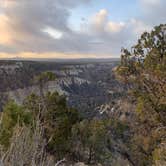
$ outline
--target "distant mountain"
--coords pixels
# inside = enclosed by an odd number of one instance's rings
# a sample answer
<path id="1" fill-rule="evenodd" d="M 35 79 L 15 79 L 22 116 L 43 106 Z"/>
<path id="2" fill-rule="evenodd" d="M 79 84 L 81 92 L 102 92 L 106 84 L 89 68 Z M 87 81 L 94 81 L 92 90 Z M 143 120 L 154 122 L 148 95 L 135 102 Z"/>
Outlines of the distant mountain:
<path id="1" fill-rule="evenodd" d="M 0 60 L 9 61 L 35 61 L 42 62 L 40 61 L 45 62 L 57 62 L 72 63 L 88 63 L 103 62 L 109 62 L 120 61 L 120 58 L 83 58 L 69 59 L 53 58 L 25 58 L 15 57 L 13 58 L 0 58 Z"/>

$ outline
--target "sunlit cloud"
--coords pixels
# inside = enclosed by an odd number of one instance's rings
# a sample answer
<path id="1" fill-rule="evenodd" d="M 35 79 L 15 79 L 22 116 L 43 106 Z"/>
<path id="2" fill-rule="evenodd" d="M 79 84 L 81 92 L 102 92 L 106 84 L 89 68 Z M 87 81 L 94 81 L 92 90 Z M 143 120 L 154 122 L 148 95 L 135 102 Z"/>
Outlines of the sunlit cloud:
<path id="1" fill-rule="evenodd" d="M 0 44 L 4 44 L 3 45 L 11 43 L 12 37 L 10 33 L 9 27 L 8 26 L 8 22 L 9 20 L 7 16 L 3 14 L 1 14 L 0 17 Z"/>
<path id="2" fill-rule="evenodd" d="M 9 58 L 21 58 L 25 59 L 42 58 L 46 58 L 51 59 L 55 58 L 60 59 L 64 59 L 71 58 L 69 59 L 85 58 L 85 57 L 88 58 L 97 58 L 99 57 L 95 54 L 86 54 L 72 53 L 68 53 L 52 52 L 45 52 L 41 53 L 27 52 L 14 53 L 10 53 L 0 52 L 0 59 Z M 106 58 L 110 57 L 111 56 L 104 55 L 102 55 Z M 112 58 L 115 58 L 113 55 Z"/>
<path id="3" fill-rule="evenodd" d="M 63 33 L 53 28 L 49 27 L 48 27 L 43 30 L 42 31 L 47 33 L 52 37 L 56 39 L 60 39 L 62 37 Z"/>

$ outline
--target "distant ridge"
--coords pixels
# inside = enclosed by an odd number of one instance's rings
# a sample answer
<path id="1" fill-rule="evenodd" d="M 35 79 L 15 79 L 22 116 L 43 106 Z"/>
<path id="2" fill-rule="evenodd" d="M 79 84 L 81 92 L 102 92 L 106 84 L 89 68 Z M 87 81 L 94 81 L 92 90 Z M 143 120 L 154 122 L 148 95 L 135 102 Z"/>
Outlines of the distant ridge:
<path id="1" fill-rule="evenodd" d="M 77 63 L 82 62 L 86 63 L 95 62 L 107 62 L 120 61 L 120 58 L 84 58 L 70 59 L 66 59 L 54 58 L 56 59 L 50 58 L 0 58 L 0 60 L 15 61 L 36 61 L 51 62 L 73 62 Z"/>

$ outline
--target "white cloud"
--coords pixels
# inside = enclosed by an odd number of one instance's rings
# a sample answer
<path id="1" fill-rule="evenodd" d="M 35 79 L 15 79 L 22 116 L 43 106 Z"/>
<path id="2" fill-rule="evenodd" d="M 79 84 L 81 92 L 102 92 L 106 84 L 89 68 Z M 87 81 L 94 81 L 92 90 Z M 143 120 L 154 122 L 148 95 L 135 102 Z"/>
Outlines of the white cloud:
<path id="1" fill-rule="evenodd" d="M 106 26 L 106 31 L 114 33 L 118 33 L 119 32 L 124 28 L 125 24 L 124 22 L 118 22 L 120 23 L 109 21 Z"/>
<path id="2" fill-rule="evenodd" d="M 60 39 L 63 35 L 63 33 L 62 32 L 50 27 L 48 27 L 43 30 L 42 31 L 47 33 L 52 37 L 55 39 Z"/>
<path id="3" fill-rule="evenodd" d="M 109 19 L 109 14 L 107 10 L 103 9 L 98 12 L 92 16 L 92 19 L 89 19 L 89 22 L 87 28 L 89 30 L 88 34 L 90 35 L 89 40 L 90 38 L 91 47 L 96 53 L 101 54 L 103 52 L 107 54 L 114 55 L 120 55 L 121 46 L 122 47 L 129 47 L 133 45 L 141 34 L 146 31 L 149 31 L 152 27 L 147 24 L 145 24 L 142 20 L 136 19 L 131 19 L 124 22 L 116 22 Z"/>
<path id="4" fill-rule="evenodd" d="M 91 18 L 89 23 L 92 30 L 92 32 L 103 33 L 105 30 L 106 34 L 107 32 L 110 33 L 116 33 L 120 31 L 121 31 L 125 24 L 126 23 L 121 22 L 117 22 L 109 21 L 108 16 L 109 16 L 109 12 L 105 9 L 103 9 L 101 10 L 92 16 L 92 18 Z"/>
<path id="5" fill-rule="evenodd" d="M 105 9 L 101 9 L 100 11 L 93 16 L 92 17 L 90 20 L 90 24 L 91 24 L 93 30 L 95 30 L 95 32 L 99 32 L 103 31 L 104 28 L 106 23 L 107 23 L 108 17 L 108 11 Z"/>
<path id="6" fill-rule="evenodd" d="M 143 21 L 136 19 L 131 19 L 125 22 L 115 22 L 111 20 L 108 19 L 109 14 L 107 10 L 105 9 L 103 9 L 101 10 L 95 14 L 89 22 L 89 26 L 91 31 L 89 32 L 91 33 L 95 32 L 99 34 L 107 34 L 108 36 L 111 35 L 117 35 L 124 31 L 125 30 L 129 30 L 128 34 L 129 33 L 133 33 L 135 35 L 140 35 L 142 32 L 147 31 L 150 29 L 150 26 L 146 25 Z"/>

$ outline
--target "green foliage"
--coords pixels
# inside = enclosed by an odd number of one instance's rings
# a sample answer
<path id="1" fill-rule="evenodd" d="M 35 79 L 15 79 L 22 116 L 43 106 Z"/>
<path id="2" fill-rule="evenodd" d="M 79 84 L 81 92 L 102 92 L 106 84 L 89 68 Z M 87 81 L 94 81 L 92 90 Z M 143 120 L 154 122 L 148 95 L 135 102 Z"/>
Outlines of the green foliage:
<path id="1" fill-rule="evenodd" d="M 38 122 L 43 129 L 43 140 L 46 140 L 46 146 L 45 146 L 47 153 L 56 156 L 57 161 L 65 156 L 70 156 L 73 160 L 77 160 L 89 163 L 95 163 L 100 162 L 102 163 L 110 161 L 112 156 L 110 151 L 107 147 L 108 144 L 111 144 L 110 136 L 107 132 L 114 131 L 114 133 L 118 139 L 122 136 L 126 128 L 123 124 L 117 121 L 103 120 L 99 119 L 85 120 L 81 120 L 79 116 L 78 111 L 67 106 L 65 96 L 60 96 L 57 92 L 51 93 L 49 92 L 43 96 L 39 96 L 32 94 L 25 100 L 23 106 L 19 106 L 14 103 L 9 104 L 4 110 L 3 114 L 5 115 L 3 119 L 3 125 L 5 130 L 1 133 L 3 140 L 8 141 L 6 144 L 10 144 L 10 139 L 13 133 L 14 127 L 18 124 L 21 126 L 27 124 L 32 133 L 35 132 L 34 129 Z M 29 116 L 27 115 L 31 115 L 31 120 L 27 121 Z M 11 111 L 15 113 L 14 116 L 10 115 Z M 12 122 L 7 119 L 11 118 Z M 10 123 L 9 127 L 7 124 Z"/>
<path id="2" fill-rule="evenodd" d="M 72 150 L 73 150 L 77 159 L 80 158 L 88 163 L 103 162 L 106 158 L 110 157 L 110 153 L 106 150 L 106 141 L 108 137 L 107 136 L 107 132 L 105 123 L 101 120 L 94 119 L 92 120 L 84 120 L 77 124 L 73 126 L 72 130 L 73 136 L 74 145 Z"/>
<path id="3" fill-rule="evenodd" d="M 111 129 L 113 133 L 114 131 L 113 135 L 114 133 L 114 137 L 119 138 L 123 138 L 123 136 L 124 132 L 128 129 L 128 125 L 118 120 L 115 119 L 111 120 L 110 120 L 109 124 L 110 122 L 110 131 Z"/>
<path id="4" fill-rule="evenodd" d="M 50 81 L 55 80 L 55 78 L 56 78 L 54 73 L 47 71 L 49 72 L 44 72 L 40 74 L 37 78 L 38 82 L 45 82 L 43 83 Z"/>
<path id="5" fill-rule="evenodd" d="M 27 112 L 25 112 L 23 107 L 22 106 L 18 106 L 14 101 L 10 101 L 4 108 L 2 115 L 2 118 L 0 126 L 1 126 L 0 131 L 0 144 L 4 146 L 6 149 L 10 144 L 10 139 L 12 136 L 14 128 L 17 125 L 24 126 L 22 125 L 27 125 L 31 124 L 32 120 L 32 118 L 31 113 Z"/>
<path id="6" fill-rule="evenodd" d="M 162 139 L 161 135 L 166 134 L 165 131 L 160 132 L 160 134 L 157 132 L 158 128 L 165 127 L 166 123 L 165 119 L 166 115 L 166 53 L 166 24 L 155 27 L 150 33 L 146 32 L 142 34 L 136 45 L 132 47 L 131 51 L 124 49 L 122 51 L 121 65 L 117 69 L 117 74 L 125 83 L 130 84 L 129 90 L 133 92 L 133 96 L 136 100 L 136 117 L 137 121 L 136 125 L 132 126 L 134 132 L 133 143 L 133 153 L 136 157 L 136 159 L 140 165 L 144 165 L 144 160 L 147 166 L 152 164 L 152 154 L 158 144 L 160 144 Z"/>
<path id="7" fill-rule="evenodd" d="M 56 78 L 55 74 L 51 72 L 47 71 L 48 72 L 44 72 L 39 75 L 40 76 L 35 77 L 35 82 L 39 85 L 40 91 L 40 96 L 44 97 L 44 89 L 47 89 L 48 92 L 48 82 L 50 81 L 54 81 Z"/>
<path id="8" fill-rule="evenodd" d="M 166 159 L 166 146 L 163 144 L 161 144 L 154 150 L 153 155 L 153 160 L 155 165 L 157 166 L 162 165 L 160 166 L 165 165 Z"/>
<path id="9" fill-rule="evenodd" d="M 36 116 L 39 114 L 40 109 L 41 105 L 41 101 L 39 100 L 41 100 L 39 96 L 33 93 L 31 95 L 27 96 L 27 97 L 23 104 L 26 109 L 31 112 Z"/>
<path id="10" fill-rule="evenodd" d="M 79 115 L 77 110 L 67 107 L 66 100 L 64 96 L 60 96 L 57 92 L 51 93 L 49 92 L 43 96 L 39 96 L 32 94 L 25 99 L 23 106 L 18 105 L 12 101 L 11 101 L 5 106 L 1 117 L 0 140 L 0 144 L 3 145 L 6 150 L 10 147 L 12 135 L 16 133 L 14 130 L 26 126 L 31 131 L 32 135 L 35 134 L 35 128 L 41 126 L 43 131 L 42 135 L 43 137 L 42 139 L 47 142 L 46 146 L 44 145 L 45 149 L 44 150 L 48 153 L 52 155 L 56 156 L 56 159 L 61 159 L 65 156 L 70 154 L 70 151 L 72 143 L 72 129 L 73 125 L 80 121 Z"/>
<path id="11" fill-rule="evenodd" d="M 78 111 L 74 109 L 68 107 L 66 103 L 66 99 L 64 96 L 60 96 L 57 92 L 52 93 L 48 92 L 43 96 L 38 96 L 34 94 L 28 96 L 24 103 L 25 107 L 27 110 L 31 110 L 34 116 L 33 119 L 35 120 L 38 116 L 44 128 L 44 136 L 48 142 L 47 146 L 47 150 L 49 153 L 58 155 L 59 159 L 60 159 L 69 152 L 69 151 L 71 144 L 71 131 L 72 127 L 75 123 L 79 121 L 79 118 Z"/>

